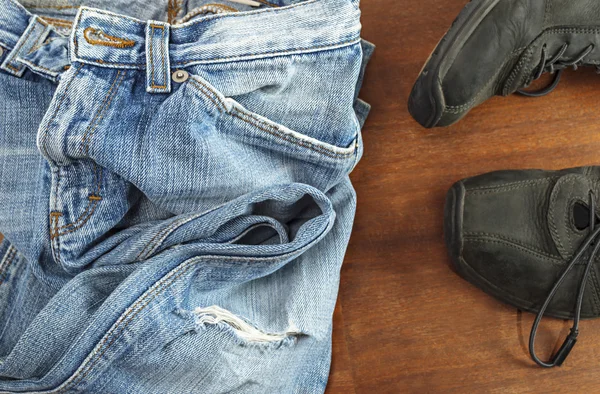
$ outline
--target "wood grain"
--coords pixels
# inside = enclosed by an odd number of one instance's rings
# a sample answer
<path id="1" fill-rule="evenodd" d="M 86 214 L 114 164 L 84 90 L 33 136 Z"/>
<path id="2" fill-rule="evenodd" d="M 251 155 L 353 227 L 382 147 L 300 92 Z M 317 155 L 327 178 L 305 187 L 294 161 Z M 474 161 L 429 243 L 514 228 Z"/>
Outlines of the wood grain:
<path id="1" fill-rule="evenodd" d="M 600 163 L 600 113 L 597 109 L 600 79 L 591 68 L 567 73 L 559 87 L 552 95 L 538 99 L 529 99 L 517 96 L 494 98 L 474 110 L 461 122 L 449 128 L 429 130 L 421 128 L 407 113 L 407 97 L 423 63 L 464 5 L 466 0 L 362 0 L 363 37 L 378 46 L 368 69 L 361 97 L 374 106 L 363 132 L 365 155 L 352 176 L 358 195 L 358 208 L 353 235 L 342 272 L 340 293 L 334 323 L 333 362 L 328 393 L 467 393 L 600 392 L 600 320 L 582 322 L 579 342 L 562 368 L 547 370 L 536 367 L 529 359 L 526 346 L 533 316 L 497 302 L 456 275 L 450 267 L 443 240 L 443 204 L 446 191 L 457 180 L 488 171 L 513 168 L 533 168 L 556 169 Z M 549 355 L 571 326 L 568 322 L 545 320 L 538 344 L 540 354 Z"/>

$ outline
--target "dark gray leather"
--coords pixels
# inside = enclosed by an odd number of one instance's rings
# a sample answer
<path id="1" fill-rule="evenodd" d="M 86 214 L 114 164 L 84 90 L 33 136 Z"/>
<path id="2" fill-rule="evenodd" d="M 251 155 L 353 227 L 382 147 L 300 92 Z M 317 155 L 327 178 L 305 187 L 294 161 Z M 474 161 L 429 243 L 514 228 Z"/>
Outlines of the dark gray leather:
<path id="1" fill-rule="evenodd" d="M 589 234 L 589 229 L 577 230 L 573 217 L 573 207 L 575 203 L 588 204 L 590 190 L 595 193 L 597 206 L 600 206 L 600 167 L 586 167 L 555 171 L 530 170 L 526 171 L 504 171 L 491 173 L 464 180 L 457 184 L 463 192 L 463 198 L 455 201 L 463 219 L 452 226 L 447 226 L 446 231 L 456 231 L 460 236 L 448 237 L 454 244 L 448 245 L 454 252 L 455 263 L 474 272 L 468 279 L 486 291 L 492 293 L 502 300 L 523 309 L 534 311 L 539 307 L 575 252 Z M 583 258 L 568 276 L 549 306 L 548 314 L 561 317 L 570 317 L 574 309 L 586 258 Z M 597 258 L 587 285 L 582 312 L 583 317 L 600 317 L 600 258 Z"/>
<path id="2" fill-rule="evenodd" d="M 474 100 L 491 97 L 502 85 L 502 81 L 509 73 L 523 51 L 541 32 L 544 14 L 544 1 L 538 0 L 501 0 L 489 14 L 482 21 L 465 44 L 459 55 L 442 80 L 447 110 L 472 107 Z"/>
<path id="3" fill-rule="evenodd" d="M 440 120 L 433 126 L 446 126 L 458 121 L 471 109 L 494 95 L 509 95 L 530 82 L 531 77 L 540 63 L 542 46 L 547 45 L 549 57 L 553 57 L 565 42 L 570 44 L 562 59 L 567 60 L 576 59 L 591 43 L 596 47 L 582 62 L 586 65 L 600 65 L 600 1 L 594 0 L 500 0 L 488 14 L 482 19 L 463 45 L 458 55 L 452 63 L 445 66 L 438 79 L 443 91 L 444 108 Z M 423 81 L 418 80 L 411 94 L 412 116 L 420 112 L 417 108 L 420 104 L 424 110 L 427 104 L 422 89 L 431 90 L 431 86 L 423 86 Z M 468 22 L 459 18 L 451 29 L 456 29 Z M 486 0 L 473 0 L 471 6 L 475 3 Z"/>

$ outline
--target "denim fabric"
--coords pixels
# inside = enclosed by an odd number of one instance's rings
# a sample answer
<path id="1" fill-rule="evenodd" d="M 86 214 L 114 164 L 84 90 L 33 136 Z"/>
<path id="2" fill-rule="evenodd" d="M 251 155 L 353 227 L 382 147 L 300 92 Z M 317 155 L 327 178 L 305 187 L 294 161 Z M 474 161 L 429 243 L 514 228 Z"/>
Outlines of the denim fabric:
<path id="1" fill-rule="evenodd" d="M 370 106 L 357 98 L 372 45 L 361 40 L 358 3 L 351 0 L 273 1 L 256 9 L 222 1 L 245 12 L 201 13 L 208 1 L 155 3 L 108 1 L 71 2 L 56 7 L 39 0 L 25 3 L 29 10 L 12 0 L 0 0 L 0 231 L 6 238 L 0 245 L 0 392 L 182 393 L 187 392 L 323 392 L 330 367 L 332 318 L 339 282 L 339 273 L 353 223 L 356 197 L 348 176 L 362 155 L 361 128 Z M 184 69 L 190 77 L 179 83 L 171 75 Z"/>

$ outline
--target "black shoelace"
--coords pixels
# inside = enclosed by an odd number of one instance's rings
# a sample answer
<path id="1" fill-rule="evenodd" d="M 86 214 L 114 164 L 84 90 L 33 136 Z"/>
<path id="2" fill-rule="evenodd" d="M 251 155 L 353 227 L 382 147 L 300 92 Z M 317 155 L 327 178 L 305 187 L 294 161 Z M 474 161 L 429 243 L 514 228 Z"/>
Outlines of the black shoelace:
<path id="1" fill-rule="evenodd" d="M 572 66 L 576 71 L 583 62 L 584 58 L 590 54 L 595 48 L 593 44 L 591 44 L 577 57 L 569 61 L 562 58 L 569 46 L 569 44 L 565 42 L 556 55 L 551 58 L 548 57 L 548 52 L 546 44 L 542 47 L 542 53 L 540 62 L 532 75 L 525 85 L 525 89 L 534 81 L 540 78 L 543 73 L 547 72 L 555 74 L 553 81 L 546 87 L 540 90 L 531 92 L 523 89 L 516 90 L 520 94 L 529 97 L 538 97 L 546 95 L 552 92 L 557 86 L 565 69 Z M 596 66 L 598 72 L 600 72 L 600 66 Z"/>
<path id="2" fill-rule="evenodd" d="M 530 336 L 529 345 L 530 354 L 533 360 L 539 365 L 543 367 L 549 368 L 562 365 L 577 341 L 582 306 L 585 289 L 591 270 L 591 268 L 600 248 L 600 242 L 596 242 L 600 239 L 600 226 L 596 227 L 595 200 L 594 194 L 590 190 L 589 201 L 590 220 L 589 223 L 589 234 L 581 245 L 578 250 L 568 264 L 565 270 L 556 282 L 539 311 L 533 324 Z M 536 354 L 534 348 L 537 330 L 547 308 L 563 281 L 576 264 L 586 253 L 591 247 L 592 249 L 585 266 L 585 270 L 579 285 L 579 289 L 572 327 L 569 334 L 560 348 L 548 363 L 539 359 Z"/>

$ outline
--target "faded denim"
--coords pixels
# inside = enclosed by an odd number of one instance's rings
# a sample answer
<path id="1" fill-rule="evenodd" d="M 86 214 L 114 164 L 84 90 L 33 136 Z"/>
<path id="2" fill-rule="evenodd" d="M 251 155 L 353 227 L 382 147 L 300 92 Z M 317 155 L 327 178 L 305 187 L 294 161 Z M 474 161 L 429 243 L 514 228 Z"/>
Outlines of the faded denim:
<path id="1" fill-rule="evenodd" d="M 74 1 L 72 6 L 44 7 L 44 1 L 27 2 L 28 10 L 13 0 L 0 0 L 0 232 L 6 236 L 0 247 L 0 392 L 182 393 L 251 392 L 324 392 L 330 368 L 332 319 L 338 289 L 340 269 L 352 227 L 357 198 L 348 176 L 362 156 L 361 128 L 370 106 L 356 98 L 372 45 L 361 40 L 358 1 L 345 0 L 273 1 L 257 9 L 236 4 L 239 12 L 196 14 L 207 1 L 188 1 L 176 12 L 160 2 Z M 184 69 L 190 77 L 181 83 L 173 80 L 172 73 Z"/>

